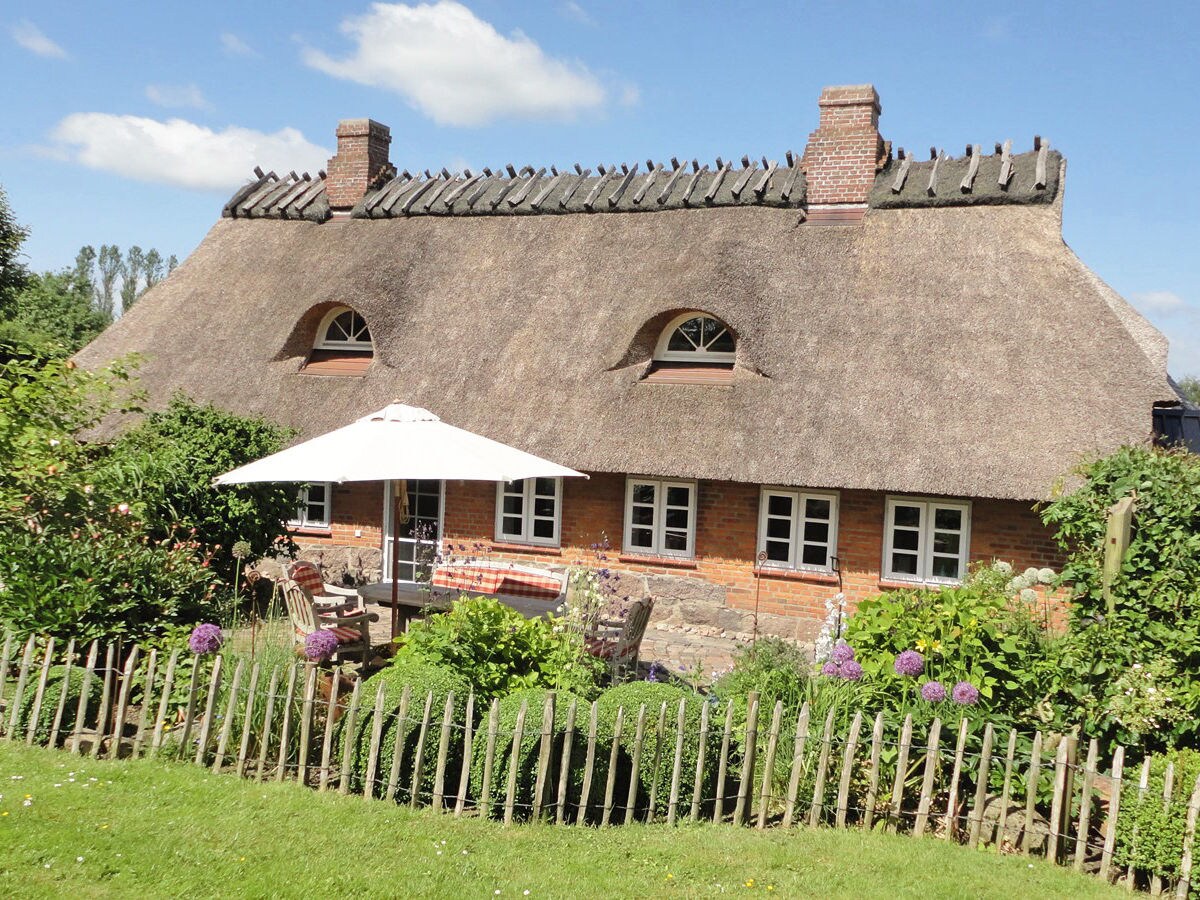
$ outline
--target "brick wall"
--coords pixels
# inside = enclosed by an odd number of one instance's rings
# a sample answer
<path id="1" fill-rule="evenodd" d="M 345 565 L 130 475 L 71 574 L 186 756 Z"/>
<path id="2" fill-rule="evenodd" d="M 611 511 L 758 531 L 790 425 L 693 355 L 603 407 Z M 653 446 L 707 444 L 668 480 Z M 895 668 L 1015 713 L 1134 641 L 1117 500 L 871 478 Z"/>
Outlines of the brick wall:
<path id="1" fill-rule="evenodd" d="M 389 164 L 390 131 L 388 127 L 369 119 L 343 120 L 337 127 L 337 154 L 330 159 L 327 168 L 326 193 L 331 209 L 349 209 L 365 196 L 369 185 Z"/>
<path id="2" fill-rule="evenodd" d="M 843 589 L 852 610 L 858 601 L 890 585 L 881 579 L 885 494 L 878 492 L 850 490 L 839 492 L 838 549 L 842 581 L 835 575 L 767 571 L 754 578 L 760 486 L 740 483 L 701 481 L 697 493 L 696 560 L 647 559 L 621 553 L 625 490 L 624 475 L 594 474 L 589 480 L 567 479 L 563 483 L 562 548 L 541 548 L 497 543 L 494 539 L 495 485 L 476 482 L 447 482 L 443 540 L 470 553 L 482 552 L 489 557 L 536 564 L 597 564 L 591 546 L 607 538 L 611 546 L 605 566 L 642 575 L 683 576 L 723 585 L 728 608 L 753 610 L 757 591 L 760 613 L 804 620 L 797 634 L 812 637 L 825 615 L 824 601 Z M 1019 571 L 1030 566 L 1060 568 L 1063 559 L 1028 502 L 977 499 L 972 503 L 970 561 L 1007 560 Z M 377 485 L 335 485 L 332 528 L 322 536 L 304 535 L 304 542 L 318 545 L 380 548 L 383 490 Z"/>
<path id="3" fill-rule="evenodd" d="M 853 203 L 865 203 L 873 184 L 883 145 L 878 129 L 878 120 L 881 109 L 878 96 L 871 84 L 855 86 L 828 87 L 823 90 L 818 102 L 820 113 L 819 127 L 810 135 L 802 161 L 807 181 L 807 197 L 809 205 Z"/>

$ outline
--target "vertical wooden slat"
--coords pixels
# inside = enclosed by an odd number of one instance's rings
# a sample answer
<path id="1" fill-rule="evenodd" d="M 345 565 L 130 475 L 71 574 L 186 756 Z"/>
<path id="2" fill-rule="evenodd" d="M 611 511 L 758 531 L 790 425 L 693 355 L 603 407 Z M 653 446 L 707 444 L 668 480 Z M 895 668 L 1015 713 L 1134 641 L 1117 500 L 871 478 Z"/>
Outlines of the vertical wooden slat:
<path id="1" fill-rule="evenodd" d="M 358 677 L 354 681 L 350 702 L 343 723 L 343 736 L 339 771 L 338 792 L 342 795 L 349 795 L 353 769 L 355 742 L 357 735 L 357 726 L 361 697 L 362 677 Z"/>
<path id="2" fill-rule="evenodd" d="M 255 779 L 261 782 L 264 776 L 266 760 L 269 752 L 273 724 L 276 696 L 279 688 L 280 676 L 280 670 L 278 665 L 272 667 L 272 671 L 268 683 L 266 702 L 264 709 L 262 729 L 260 733 Z"/>
<path id="3" fill-rule="evenodd" d="M 307 784 L 308 766 L 308 761 L 310 750 L 317 677 L 319 672 L 314 664 L 306 663 L 305 684 L 301 714 L 297 771 L 296 781 L 301 784 Z"/>
<path id="4" fill-rule="evenodd" d="M 106 653 L 100 705 L 95 739 L 90 754 L 94 758 L 98 758 L 107 731 L 112 699 L 112 692 L 116 677 L 116 649 L 115 645 L 110 645 Z"/>
<path id="5" fill-rule="evenodd" d="M 516 791 L 520 757 L 520 746 L 524 736 L 524 727 L 528 704 L 526 700 L 522 700 L 516 720 L 512 737 L 503 818 L 504 825 L 509 825 L 513 821 Z"/>
<path id="6" fill-rule="evenodd" d="M 338 708 L 337 704 L 340 690 L 340 679 L 336 671 L 331 675 L 330 691 L 326 709 L 319 776 L 318 793 L 327 790 L 330 778 L 330 770 L 333 747 L 333 736 L 335 728 Z"/>
<path id="7" fill-rule="evenodd" d="M 76 643 L 75 638 L 70 638 L 64 658 L 64 666 L 62 682 L 49 735 L 49 747 L 58 747 L 58 738 L 66 711 L 67 697 L 70 684 L 70 677 L 74 666 L 75 648 Z"/>
<path id="8" fill-rule="evenodd" d="M 1168 762 L 1164 775 L 1163 800 L 1163 810 L 1164 814 L 1168 812 L 1173 794 L 1175 773 L 1173 760 Z M 1150 889 L 1151 895 L 1161 895 L 1163 888 L 1163 878 L 1156 873 L 1151 878 Z"/>
<path id="9" fill-rule="evenodd" d="M 1016 728 L 1011 728 L 1008 741 L 1005 760 L 1004 778 L 999 811 L 994 839 L 1002 851 L 1007 838 L 1007 825 L 1011 798 L 1012 782 L 1017 734 Z"/>
<path id="10" fill-rule="evenodd" d="M 587 744 L 585 752 L 585 765 L 577 816 L 577 821 L 582 824 L 586 822 L 587 814 L 592 787 L 598 730 L 598 703 L 594 701 L 591 706 Z"/>
<path id="11" fill-rule="evenodd" d="M 135 644 L 129 654 L 123 667 L 111 741 L 108 754 L 109 758 L 115 759 L 119 757 L 120 745 L 124 729 L 129 695 L 132 688 L 133 676 L 136 669 L 140 648 Z"/>
<path id="12" fill-rule="evenodd" d="M 1025 812 L 1023 827 L 1022 850 L 1024 855 L 1029 855 L 1033 840 L 1033 828 L 1038 785 L 1040 776 L 1042 745 L 1043 739 L 1040 730 L 1035 732 L 1031 752 L 1030 765 L 1027 777 Z"/>
<path id="13" fill-rule="evenodd" d="M 454 810 L 455 817 L 460 817 L 464 810 L 469 791 L 470 774 L 473 751 L 473 735 L 475 700 L 475 694 L 469 693 L 465 712 L 463 742 L 463 762 Z M 572 706 L 572 714 L 574 710 L 574 700 Z M 573 714 L 571 720 L 573 726 Z"/>
<path id="14" fill-rule="evenodd" d="M 203 764 L 212 727 L 221 680 L 223 665 L 223 656 L 219 654 L 214 658 L 212 673 L 205 705 L 205 710 L 201 725 L 194 762 L 197 766 Z"/>
<path id="15" fill-rule="evenodd" d="M 569 790 L 573 745 L 575 737 L 577 714 L 577 699 L 572 698 L 566 718 L 560 764 L 558 786 L 556 800 L 556 811 L 555 820 L 557 824 L 564 824 Z"/>
<path id="16" fill-rule="evenodd" d="M 406 685 L 402 692 L 401 699 L 396 721 L 396 736 L 391 764 L 385 789 L 384 798 L 388 803 L 394 801 L 398 785 L 399 776 L 405 752 L 408 712 L 411 700 L 411 691 L 410 686 Z M 377 755 L 381 745 L 377 744 L 375 749 Z"/>
<path id="17" fill-rule="evenodd" d="M 257 702 L 257 694 L 261 671 L 261 664 L 257 661 L 252 664 L 246 703 L 243 716 L 243 724 L 235 770 L 235 774 L 239 777 L 245 776 L 247 759 L 253 728 L 253 717 Z"/>
<path id="18" fill-rule="evenodd" d="M 782 824 L 784 828 L 789 828 L 793 823 L 800 784 L 805 762 L 805 752 L 808 738 L 810 714 L 810 704 L 806 701 L 802 706 L 797 722 L 794 740 L 793 753 L 785 811 Z"/>
<path id="19" fill-rule="evenodd" d="M 98 656 L 98 641 L 94 640 L 90 645 L 81 684 L 81 692 L 77 703 L 73 730 L 71 740 L 71 752 L 79 752 L 79 736 L 85 722 L 87 705 L 91 690 L 95 667 Z"/>
<path id="20" fill-rule="evenodd" d="M 976 788 L 972 809 L 969 814 L 969 836 L 968 843 L 969 847 L 974 848 L 978 846 L 984 814 L 984 808 L 988 794 L 988 785 L 994 737 L 994 730 L 992 724 L 988 723 L 985 728 L 985 732 L 977 771 Z"/>
<path id="21" fill-rule="evenodd" d="M 749 813 L 750 799 L 753 795 L 758 732 L 759 693 L 752 691 L 748 696 L 748 712 L 745 732 L 743 758 L 736 805 L 734 810 L 733 823 L 739 825 L 744 823 Z"/>
<path id="22" fill-rule="evenodd" d="M 280 743 L 277 756 L 277 770 L 275 776 L 275 781 L 282 781 L 285 776 L 290 748 L 291 727 L 298 670 L 298 664 L 294 662 L 289 665 L 288 676 L 288 681 L 284 698 L 284 707 L 280 733 Z"/>
<path id="23" fill-rule="evenodd" d="M 548 691 L 544 705 L 539 751 L 532 804 L 532 817 L 534 821 L 540 820 L 543 808 L 544 794 L 550 781 L 550 767 L 552 756 L 552 746 L 555 715 L 555 692 Z"/>
<path id="24" fill-rule="evenodd" d="M 607 774 L 601 825 L 606 826 L 610 825 L 614 802 L 615 783 L 624 718 L 624 706 L 619 706 L 615 720 Z"/>
<path id="25" fill-rule="evenodd" d="M 836 707 L 831 707 L 826 718 L 820 745 L 812 798 L 807 819 L 809 827 L 816 827 L 819 823 L 823 812 L 825 791 L 829 761 L 832 750 L 832 738 L 833 724 Z"/>
<path id="26" fill-rule="evenodd" d="M 1106 882 L 1110 881 L 1111 864 L 1115 846 L 1116 827 L 1120 809 L 1120 803 L 1123 786 L 1124 748 L 1119 745 L 1114 754 L 1110 778 L 1111 788 L 1109 804 L 1104 831 L 1104 842 L 1100 867 L 1098 877 Z"/>
<path id="27" fill-rule="evenodd" d="M 777 701 L 773 711 L 766 754 L 764 760 L 764 770 L 759 799 L 759 806 L 757 820 L 757 829 L 765 829 L 770 803 L 772 797 L 771 790 L 773 784 L 779 737 L 783 711 L 782 701 Z"/>
<path id="28" fill-rule="evenodd" d="M 939 759 L 939 753 L 941 722 L 939 717 L 935 717 L 929 728 L 920 796 L 912 835 L 917 838 L 923 836 L 929 820 L 932 804 L 933 790 Z"/>
<path id="29" fill-rule="evenodd" d="M 193 658 L 192 662 L 193 666 L 190 679 L 185 710 L 184 721 L 181 727 L 180 741 L 176 751 L 176 757 L 182 759 L 188 751 L 188 745 L 194 724 L 196 707 L 199 692 L 200 664 L 199 658 Z"/>
<path id="30" fill-rule="evenodd" d="M 868 788 L 864 805 L 862 825 L 864 830 L 870 830 L 874 822 L 875 808 L 878 798 L 878 789 L 880 781 L 880 768 L 882 749 L 882 740 L 884 724 L 882 711 L 875 718 L 872 733 L 870 756 L 870 770 Z"/>
<path id="31" fill-rule="evenodd" d="M 654 822 L 658 797 L 662 758 L 665 745 L 666 716 L 667 706 L 665 701 L 661 703 L 655 733 L 654 755 L 651 767 L 651 782 L 649 787 L 648 808 L 646 823 Z"/>
<path id="32" fill-rule="evenodd" d="M 1148 789 L 1149 772 L 1151 763 L 1151 759 L 1148 755 L 1143 761 L 1140 771 L 1138 784 L 1137 803 L 1138 808 L 1145 802 L 1145 795 Z M 1128 892 L 1134 891 L 1136 880 L 1136 872 L 1132 863 L 1126 867 L 1125 876 L 1125 886 Z M 1131 836 L 1129 857 L 1135 859 L 1138 845 L 1139 831 L 1138 825 L 1135 823 Z"/>
<path id="33" fill-rule="evenodd" d="M 26 731 L 26 745 L 33 745 L 44 697 L 55 645 L 55 637 L 48 637 L 45 653 L 33 699 L 30 716 Z"/>
<path id="34" fill-rule="evenodd" d="M 15 638 L 11 630 L 5 629 L 5 638 L 2 651 L 0 651 L 0 704 L 2 704 L 5 696 L 11 662 L 11 655 Z"/>
<path id="35" fill-rule="evenodd" d="M 498 725 L 498 714 L 499 700 L 494 698 L 490 708 L 485 746 L 485 756 L 480 795 L 480 807 L 482 817 L 488 817 L 491 813 L 491 796 L 492 774 L 494 762 Z M 595 705 L 593 705 L 593 723 L 595 720 Z"/>
<path id="36" fill-rule="evenodd" d="M 25 644 L 18 673 L 18 677 L 13 696 L 10 702 L 10 710 L 7 727 L 5 731 L 5 738 L 9 740 L 14 739 L 28 675 L 35 649 L 35 637 L 30 635 Z M 110 659 L 112 652 L 112 646 L 109 650 Z"/>
<path id="37" fill-rule="evenodd" d="M 639 776 L 645 736 L 645 723 L 647 711 L 646 704 L 642 703 L 640 707 L 637 720 L 631 764 L 631 775 L 626 797 L 624 821 L 627 825 L 633 821 L 640 778 Z"/>
<path id="38" fill-rule="evenodd" d="M 1076 841 L 1074 867 L 1076 871 L 1082 871 L 1088 845 L 1088 837 L 1091 821 L 1091 796 L 1097 768 L 1098 746 L 1096 739 L 1091 739 L 1089 746 L 1083 781 L 1079 816 L 1077 821 L 1075 837 Z"/>
<path id="39" fill-rule="evenodd" d="M 136 729 L 131 753 L 131 757 L 136 759 L 141 753 L 144 746 L 149 710 L 153 707 L 154 689 L 157 672 L 157 648 L 152 648 L 148 657 L 144 683 L 143 698 L 139 711 Z"/>
<path id="40" fill-rule="evenodd" d="M 167 719 L 171 706 L 171 702 L 175 679 L 176 668 L 180 651 L 176 648 L 170 655 L 165 672 L 162 693 L 155 719 L 151 742 L 150 756 L 156 755 L 161 746 L 165 728 L 168 724 Z M 93 651 L 96 646 L 93 642 Z"/>
<path id="41" fill-rule="evenodd" d="M 1059 857 L 1062 819 L 1064 804 L 1068 801 L 1066 796 L 1068 753 L 1069 744 L 1065 735 L 1060 737 L 1055 759 L 1055 772 L 1049 828 L 1050 832 L 1046 858 L 1057 863 Z"/>
<path id="42" fill-rule="evenodd" d="M 368 801 L 374 798 L 378 771 L 379 758 L 378 753 L 382 733 L 386 684 L 380 678 L 377 689 L 372 715 L 370 733 L 368 740 L 367 755 L 362 792 L 364 799 Z M 358 741 L 356 735 L 353 740 Z"/>
<path id="43" fill-rule="evenodd" d="M 964 717 L 960 722 L 959 730 L 950 782 L 948 790 L 948 798 L 943 822 L 944 826 L 942 837 L 948 841 L 952 839 L 956 831 L 957 823 L 958 788 L 962 770 L 965 747 L 969 728 L 969 720 Z"/>
<path id="44" fill-rule="evenodd" d="M 442 718 L 434 776 L 432 803 L 436 811 L 441 812 L 444 807 L 445 785 L 445 773 L 452 730 L 454 706 L 453 707 L 454 696 L 451 690 L 447 695 Z"/>
<path id="45" fill-rule="evenodd" d="M 902 811 L 905 778 L 912 741 L 912 715 L 906 715 L 902 728 L 897 760 L 897 764 L 888 815 L 887 830 L 895 833 L 899 827 Z"/>
<path id="46" fill-rule="evenodd" d="M 409 806 L 416 809 L 419 804 L 421 781 L 423 776 L 425 748 L 432 714 L 433 694 L 432 690 L 427 694 L 415 749 L 412 767 L 413 771 L 410 786 Z"/>
<path id="47" fill-rule="evenodd" d="M 697 757 L 694 776 L 690 813 L 690 821 L 699 821 L 700 808 L 706 763 L 706 755 L 710 721 L 710 711 L 712 704 L 706 701 L 701 704 L 700 728 L 699 733 Z"/>
<path id="48" fill-rule="evenodd" d="M 1180 871 L 1175 893 L 1177 898 L 1186 898 L 1190 890 L 1191 876 L 1193 865 L 1194 842 L 1196 831 L 1198 814 L 1200 814 L 1200 776 L 1198 776 L 1189 801 L 1187 811 Z"/>
<path id="49" fill-rule="evenodd" d="M 840 829 L 845 827 L 848 811 L 850 783 L 857 746 L 862 725 L 862 712 L 857 712 L 852 722 L 850 732 L 844 748 L 836 810 L 835 826 Z"/>
<path id="50" fill-rule="evenodd" d="M 686 698 L 681 698 L 677 711 L 675 752 L 673 759 L 671 785 L 668 801 L 667 822 L 671 826 L 676 823 L 682 775 L 686 722 Z"/>
<path id="51" fill-rule="evenodd" d="M 713 822 L 719 822 L 723 819 L 725 790 L 728 773 L 728 758 L 732 734 L 733 712 L 733 701 L 729 700 L 727 704 L 724 728 L 719 754 L 717 783 L 713 817 Z"/>
<path id="52" fill-rule="evenodd" d="M 229 695 L 219 736 L 212 768 L 213 773 L 219 773 L 222 768 L 232 729 L 234 719 L 236 715 L 240 688 L 245 665 L 245 659 L 239 659 L 230 684 Z"/>

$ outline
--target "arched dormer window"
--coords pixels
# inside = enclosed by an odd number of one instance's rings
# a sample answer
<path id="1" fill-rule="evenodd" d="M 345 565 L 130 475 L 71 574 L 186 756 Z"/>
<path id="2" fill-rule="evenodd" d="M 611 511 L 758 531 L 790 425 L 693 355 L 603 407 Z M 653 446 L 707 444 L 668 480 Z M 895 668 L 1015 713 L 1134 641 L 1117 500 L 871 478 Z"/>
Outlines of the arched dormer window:
<path id="1" fill-rule="evenodd" d="M 374 353 L 370 330 L 364 318 L 355 310 L 346 306 L 338 306 L 328 311 L 318 324 L 312 349 L 300 372 L 307 375 L 344 376 L 361 376 L 366 372 L 372 361 Z"/>
<path id="2" fill-rule="evenodd" d="M 732 366 L 735 360 L 736 340 L 732 331 L 722 322 L 713 316 L 703 313 L 689 312 L 676 317 L 664 328 L 656 348 L 655 359 L 659 361 L 686 363 L 714 363 Z"/>

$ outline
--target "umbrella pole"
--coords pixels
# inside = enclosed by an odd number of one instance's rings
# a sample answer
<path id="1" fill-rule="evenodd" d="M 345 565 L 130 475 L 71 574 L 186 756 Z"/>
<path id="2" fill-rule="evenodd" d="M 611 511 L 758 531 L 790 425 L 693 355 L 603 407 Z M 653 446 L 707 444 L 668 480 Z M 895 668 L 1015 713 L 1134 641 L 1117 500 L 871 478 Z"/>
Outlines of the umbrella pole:
<path id="1" fill-rule="evenodd" d="M 400 512 L 401 507 L 399 493 L 400 487 L 393 481 L 392 533 L 391 538 L 392 548 L 391 563 L 391 636 L 394 640 L 397 635 L 399 614 L 398 609 L 398 535 Z"/>

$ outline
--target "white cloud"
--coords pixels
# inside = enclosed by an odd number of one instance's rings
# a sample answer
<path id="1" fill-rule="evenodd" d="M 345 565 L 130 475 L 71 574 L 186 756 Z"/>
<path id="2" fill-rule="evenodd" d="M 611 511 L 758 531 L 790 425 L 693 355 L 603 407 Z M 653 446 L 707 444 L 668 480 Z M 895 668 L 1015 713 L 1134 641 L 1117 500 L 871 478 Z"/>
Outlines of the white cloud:
<path id="1" fill-rule="evenodd" d="M 145 87 L 145 95 L 149 100 L 157 105 L 168 108 L 181 108 L 212 109 L 211 105 L 198 86 L 194 84 L 178 85 L 152 84 Z"/>
<path id="2" fill-rule="evenodd" d="M 223 32 L 220 36 L 220 42 L 225 53 L 230 56 L 236 56 L 249 57 L 257 55 L 253 48 L 235 34 L 231 32 Z"/>
<path id="3" fill-rule="evenodd" d="M 596 22 L 586 9 L 573 0 L 567 0 L 567 2 L 562 3 L 559 8 L 562 15 L 567 18 L 579 24 L 590 26 L 595 26 Z"/>
<path id="4" fill-rule="evenodd" d="M 600 107 L 607 93 L 596 77 L 580 64 L 548 57 L 534 41 L 518 31 L 506 37 L 462 5 L 451 0 L 441 0 L 433 4 L 414 5 L 375 3 L 367 13 L 344 20 L 340 29 L 358 45 L 350 56 L 337 60 L 318 50 L 306 47 L 303 60 L 310 66 L 335 77 L 396 91 L 440 125 L 480 126 L 503 117 L 536 118 L 569 118 L 580 111 Z"/>
<path id="5" fill-rule="evenodd" d="M 1170 312 L 1184 309 L 1187 305 L 1183 298 L 1171 291 L 1149 291 L 1130 294 L 1133 304 L 1140 310 L 1148 312 Z"/>
<path id="6" fill-rule="evenodd" d="M 255 165 L 281 172 L 292 170 L 315 172 L 324 167 L 331 152 L 310 142 L 295 128 L 284 128 L 271 134 L 232 126 L 216 131 L 176 117 L 165 121 L 135 116 L 100 113 L 74 113 L 63 119 L 52 133 L 54 154 L 84 166 L 141 181 L 166 184 L 197 190 L 231 190 L 248 179 Z"/>
<path id="7" fill-rule="evenodd" d="M 10 33 L 14 41 L 23 48 L 39 56 L 48 58 L 65 59 L 69 57 L 66 50 L 46 35 L 33 23 L 27 20 L 23 20 L 11 26 Z"/>

